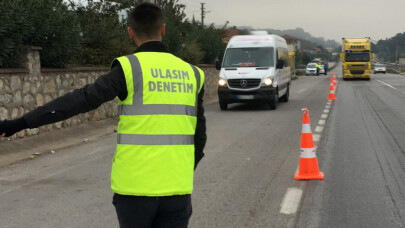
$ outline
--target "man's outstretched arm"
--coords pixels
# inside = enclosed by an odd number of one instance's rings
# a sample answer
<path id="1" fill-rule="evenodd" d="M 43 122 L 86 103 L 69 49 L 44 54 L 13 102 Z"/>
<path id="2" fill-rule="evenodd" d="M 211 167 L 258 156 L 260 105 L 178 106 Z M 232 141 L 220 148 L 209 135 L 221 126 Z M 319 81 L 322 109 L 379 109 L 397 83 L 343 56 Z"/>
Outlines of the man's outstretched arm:
<path id="1" fill-rule="evenodd" d="M 121 66 L 117 63 L 108 74 L 100 76 L 94 83 L 84 86 L 83 88 L 77 89 L 49 102 L 43 106 L 37 108 L 26 114 L 22 117 L 14 120 L 10 120 L 0 121 L 0 136 L 2 135 L 8 137 L 26 128 L 35 128 L 44 125 L 53 123 L 67 119 L 78 114 L 87 112 L 96 109 L 102 104 L 113 99 L 118 96 L 121 99 L 126 99 L 127 93 L 125 78 Z"/>

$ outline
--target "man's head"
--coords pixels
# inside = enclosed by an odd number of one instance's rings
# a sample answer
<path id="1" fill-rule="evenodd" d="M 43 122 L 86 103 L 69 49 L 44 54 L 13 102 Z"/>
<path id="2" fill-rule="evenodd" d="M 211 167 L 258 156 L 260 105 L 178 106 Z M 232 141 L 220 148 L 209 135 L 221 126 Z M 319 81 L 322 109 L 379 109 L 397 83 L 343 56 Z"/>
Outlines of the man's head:
<path id="1" fill-rule="evenodd" d="M 130 27 L 128 27 L 128 33 L 131 39 L 135 41 L 138 46 L 145 42 L 155 40 L 161 41 L 163 36 L 165 32 L 165 26 L 163 22 L 163 14 L 161 9 L 157 5 L 149 3 L 140 4 L 130 12 L 129 19 Z"/>

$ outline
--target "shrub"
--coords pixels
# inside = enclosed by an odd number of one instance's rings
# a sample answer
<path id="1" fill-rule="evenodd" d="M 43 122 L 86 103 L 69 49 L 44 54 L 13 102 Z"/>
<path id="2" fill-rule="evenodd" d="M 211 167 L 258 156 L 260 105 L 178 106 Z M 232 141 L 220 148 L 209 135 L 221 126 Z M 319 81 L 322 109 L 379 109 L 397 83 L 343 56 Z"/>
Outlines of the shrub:
<path id="1" fill-rule="evenodd" d="M 200 63 L 204 56 L 204 53 L 200 48 L 197 42 L 198 41 L 193 40 L 195 41 L 190 41 L 184 44 L 180 51 L 179 56 L 179 57 L 188 62 L 192 64 L 196 65 Z"/>
<path id="2" fill-rule="evenodd" d="M 1 51 L 0 60 L 0 67 L 16 67 L 20 66 L 25 55 L 26 51 L 24 45 L 40 46 L 44 49 L 40 52 L 42 65 L 48 67 L 64 67 L 74 58 L 74 54 L 78 47 L 80 39 L 79 33 L 74 12 L 68 10 L 68 6 L 61 0 L 5 0 L 0 2 L 0 47 Z"/>

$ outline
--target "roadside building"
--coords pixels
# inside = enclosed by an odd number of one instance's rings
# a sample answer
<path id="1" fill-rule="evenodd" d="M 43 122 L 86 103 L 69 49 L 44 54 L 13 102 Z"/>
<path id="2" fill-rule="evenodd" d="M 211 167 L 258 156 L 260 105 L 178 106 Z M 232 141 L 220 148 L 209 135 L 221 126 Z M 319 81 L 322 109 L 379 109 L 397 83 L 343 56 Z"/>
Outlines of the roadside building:
<path id="1" fill-rule="evenodd" d="M 225 43 L 228 43 L 229 41 L 233 36 L 239 35 L 243 34 L 241 33 L 243 32 L 235 27 L 234 27 L 230 29 L 228 29 L 226 36 L 221 40 Z"/>
<path id="2" fill-rule="evenodd" d="M 305 53 L 314 54 L 321 53 L 321 49 L 316 47 L 310 46 L 306 46 L 301 48 L 301 53 Z"/>
<path id="3" fill-rule="evenodd" d="M 280 37 L 283 37 L 286 41 L 288 46 L 289 52 L 294 52 L 301 49 L 301 43 L 299 38 L 293 36 L 287 35 L 283 35 Z"/>

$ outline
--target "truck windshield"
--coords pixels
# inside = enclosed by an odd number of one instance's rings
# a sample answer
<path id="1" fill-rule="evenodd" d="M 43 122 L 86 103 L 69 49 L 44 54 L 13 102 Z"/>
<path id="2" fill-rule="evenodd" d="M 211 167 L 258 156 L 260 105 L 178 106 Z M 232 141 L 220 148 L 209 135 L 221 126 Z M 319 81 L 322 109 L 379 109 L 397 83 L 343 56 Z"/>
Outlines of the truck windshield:
<path id="1" fill-rule="evenodd" d="M 345 61 L 348 62 L 369 62 L 370 60 L 370 53 L 368 52 L 348 52 L 347 54 L 346 52 Z"/>
<path id="2" fill-rule="evenodd" d="M 258 48 L 228 48 L 225 55 L 223 63 L 223 67 L 270 67 L 274 66 L 274 48 L 270 47 L 260 47 Z"/>

